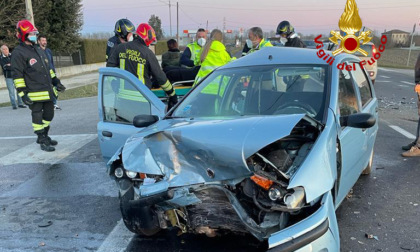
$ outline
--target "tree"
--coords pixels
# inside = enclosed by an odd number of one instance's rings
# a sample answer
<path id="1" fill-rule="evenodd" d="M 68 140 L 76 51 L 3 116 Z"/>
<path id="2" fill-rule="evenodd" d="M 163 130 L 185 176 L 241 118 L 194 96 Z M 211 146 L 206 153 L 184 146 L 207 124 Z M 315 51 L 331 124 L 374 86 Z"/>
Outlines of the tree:
<path id="1" fill-rule="evenodd" d="M 6 44 L 13 49 L 18 43 L 18 41 L 15 35 L 16 33 L 16 26 L 17 22 L 25 17 L 25 5 L 24 1 L 20 0 L 10 0 L 6 1 L 0 1 L 0 47 L 2 44 Z"/>
<path id="2" fill-rule="evenodd" d="M 81 0 L 32 0 L 33 9 L 34 15 L 35 25 L 39 32 L 47 36 L 49 47 L 56 52 L 61 52 L 72 53 L 76 51 L 79 46 L 79 35 L 83 22 L 81 8 Z M 6 1 L 0 1 L 0 43 L 5 43 L 14 48 L 19 43 L 15 36 L 16 30 L 16 25 L 19 20 L 25 19 L 26 10 L 24 0 L 10 0 Z"/>
<path id="3" fill-rule="evenodd" d="M 152 15 L 149 20 L 148 23 L 152 26 L 155 31 L 157 40 L 159 40 L 163 38 L 163 32 L 161 26 L 161 21 L 159 17 L 154 15 Z"/>
<path id="4" fill-rule="evenodd" d="M 83 18 L 81 9 L 82 7 L 81 0 L 33 0 L 34 17 L 36 26 L 40 33 L 44 34 L 47 36 L 49 47 L 53 50 L 57 52 L 73 53 L 78 50 L 80 35 L 79 33 L 83 24 Z"/>

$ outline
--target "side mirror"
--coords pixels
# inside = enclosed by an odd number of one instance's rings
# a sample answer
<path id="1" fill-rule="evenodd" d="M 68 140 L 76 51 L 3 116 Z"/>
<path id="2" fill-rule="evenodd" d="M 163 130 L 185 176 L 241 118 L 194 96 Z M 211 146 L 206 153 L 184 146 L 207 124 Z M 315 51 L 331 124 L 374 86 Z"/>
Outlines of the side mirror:
<path id="1" fill-rule="evenodd" d="M 138 128 L 148 127 L 148 126 L 153 124 L 159 120 L 159 117 L 154 115 L 138 115 L 134 117 L 133 121 L 133 125 Z"/>
<path id="2" fill-rule="evenodd" d="M 372 114 L 368 113 L 357 113 L 348 116 L 344 116 L 340 117 L 340 122 L 341 126 L 346 126 L 356 128 L 369 128 L 375 125 L 376 123 L 376 119 Z"/>

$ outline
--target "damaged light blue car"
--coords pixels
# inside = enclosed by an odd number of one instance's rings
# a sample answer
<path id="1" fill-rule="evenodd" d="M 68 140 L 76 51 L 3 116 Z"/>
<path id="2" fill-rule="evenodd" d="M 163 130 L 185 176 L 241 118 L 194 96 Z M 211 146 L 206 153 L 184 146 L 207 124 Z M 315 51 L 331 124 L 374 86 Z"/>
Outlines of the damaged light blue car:
<path id="1" fill-rule="evenodd" d="M 102 154 L 108 162 L 108 173 L 118 184 L 122 217 L 127 228 L 134 233 L 151 236 L 166 229 L 178 229 L 183 233 L 205 234 L 210 237 L 228 233 L 251 234 L 267 246 L 270 251 L 340 251 L 340 243 L 335 211 L 362 173 L 371 173 L 374 144 L 378 129 L 377 99 L 370 79 L 365 70 L 359 67 L 359 58 L 346 54 L 339 54 L 331 67 L 309 49 L 270 47 L 246 56 L 215 70 L 190 91 L 176 106 L 166 113 L 164 103 L 133 75 L 120 69 L 100 68 L 98 103 L 100 119 L 98 133 Z M 356 66 L 355 70 L 347 71 L 336 68 L 340 64 Z"/>

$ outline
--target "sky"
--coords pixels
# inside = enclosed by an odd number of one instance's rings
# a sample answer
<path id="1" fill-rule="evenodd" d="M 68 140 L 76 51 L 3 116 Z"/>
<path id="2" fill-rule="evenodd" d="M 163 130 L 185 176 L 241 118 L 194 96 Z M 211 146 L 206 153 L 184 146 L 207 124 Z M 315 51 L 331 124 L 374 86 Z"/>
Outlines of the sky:
<path id="1" fill-rule="evenodd" d="M 211 0 L 207 1 L 191 0 L 178 0 L 179 6 L 179 30 L 181 34 L 183 30 L 195 30 L 200 27 L 206 28 L 207 22 L 209 31 L 214 28 L 238 30 L 242 28 L 247 29 L 257 25 L 267 32 L 275 30 L 279 22 L 286 19 L 294 26 L 296 31 L 305 35 L 314 34 L 325 34 L 338 29 L 338 21 L 345 8 L 346 0 L 253 0 Z M 169 10 L 169 0 L 82 0 L 84 21 L 82 34 L 100 32 L 113 32 L 115 22 L 121 18 L 129 18 L 136 26 L 141 23 L 147 22 L 152 14 L 157 15 L 162 21 L 162 25 L 165 35 L 170 36 L 172 31 L 172 36 L 176 36 L 177 20 L 176 0 L 170 1 L 172 26 L 170 25 Z M 411 33 L 415 23 L 417 23 L 416 33 L 420 35 L 420 0 L 356 0 L 363 25 L 380 33 L 385 30 L 400 29 Z"/>

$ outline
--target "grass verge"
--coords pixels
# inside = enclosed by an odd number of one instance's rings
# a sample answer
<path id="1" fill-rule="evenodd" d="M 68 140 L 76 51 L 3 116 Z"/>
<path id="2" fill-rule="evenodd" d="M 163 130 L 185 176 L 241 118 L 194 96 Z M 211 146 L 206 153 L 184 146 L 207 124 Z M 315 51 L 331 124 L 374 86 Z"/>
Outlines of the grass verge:
<path id="1" fill-rule="evenodd" d="M 59 93 L 59 101 L 64 100 L 87 97 L 97 96 L 98 91 L 97 84 L 98 83 L 93 83 L 91 84 L 71 89 L 69 89 L 62 93 Z M 5 102 L 7 103 L 0 103 L 0 107 L 6 107 L 11 106 L 10 102 Z"/>

